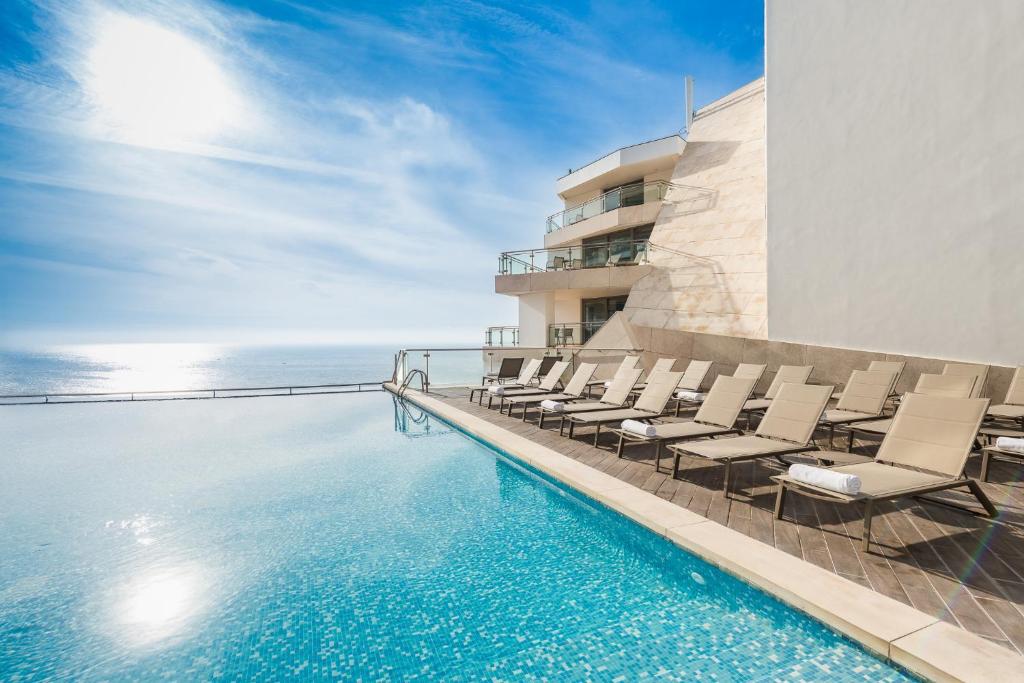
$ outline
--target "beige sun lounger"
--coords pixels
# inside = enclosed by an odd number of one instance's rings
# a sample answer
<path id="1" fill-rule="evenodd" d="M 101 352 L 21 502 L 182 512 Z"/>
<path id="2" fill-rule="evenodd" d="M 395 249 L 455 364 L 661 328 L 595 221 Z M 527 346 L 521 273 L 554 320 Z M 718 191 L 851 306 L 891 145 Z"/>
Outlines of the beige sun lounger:
<path id="1" fill-rule="evenodd" d="M 782 365 L 776 372 L 772 382 L 762 398 L 749 400 L 744 404 L 743 411 L 748 413 L 767 409 L 783 384 L 789 383 L 796 384 L 806 384 L 813 370 L 813 366 L 796 366 Z"/>
<path id="2" fill-rule="evenodd" d="M 989 469 L 992 460 L 1011 460 L 1017 464 L 1024 462 L 1024 454 L 1016 451 L 1001 449 L 994 445 L 990 445 L 982 448 L 982 461 L 980 475 L 981 481 L 988 482 Z M 1018 433 L 1016 438 L 1024 438 L 1024 433 Z"/>
<path id="3" fill-rule="evenodd" d="M 656 444 L 655 469 L 660 472 L 660 460 L 663 447 L 668 442 L 725 435 L 742 432 L 734 426 L 743 404 L 749 397 L 757 381 L 757 378 L 748 378 L 719 376 L 692 421 L 682 422 L 664 423 L 656 425 L 656 434 L 652 438 L 619 428 L 611 431 L 619 435 L 617 455 L 621 459 L 626 445 Z"/>
<path id="4" fill-rule="evenodd" d="M 677 478 L 681 456 L 700 458 L 724 464 L 723 491 L 728 495 L 732 463 L 772 456 L 776 457 L 814 450 L 815 446 L 810 443 L 819 419 L 831 397 L 834 387 L 830 385 L 811 385 L 786 383 L 779 389 L 754 434 L 670 445 L 668 449 L 674 453 L 672 476 Z"/>
<path id="5" fill-rule="evenodd" d="M 992 406 L 988 409 L 988 417 L 999 420 L 1007 420 L 1020 422 L 1021 429 L 1024 429 L 1024 367 L 1017 367 L 1015 371 L 1003 403 L 998 405 Z"/>
<path id="6" fill-rule="evenodd" d="M 508 413 L 511 417 L 514 406 L 522 406 L 522 420 L 526 422 L 527 412 L 530 406 L 538 404 L 545 400 L 562 401 L 570 401 L 582 398 L 587 386 L 597 368 L 597 364 L 589 363 L 581 363 L 561 393 L 545 393 L 525 395 L 517 395 L 506 397 L 509 406 Z"/>
<path id="7" fill-rule="evenodd" d="M 934 396 L 943 396 L 959 398 L 970 398 L 976 379 L 967 375 L 955 375 L 921 374 L 912 393 Z M 864 422 L 856 422 L 848 425 L 849 437 L 847 452 L 852 451 L 855 433 L 861 433 L 879 436 L 886 434 L 892 423 L 893 417 Z"/>
<path id="8" fill-rule="evenodd" d="M 601 410 L 611 410 L 625 407 L 632 389 L 638 381 L 643 371 L 637 367 L 623 372 L 613 380 L 611 385 L 598 400 L 576 400 L 564 406 L 564 410 L 556 411 L 540 406 L 539 427 L 543 428 L 545 417 L 550 415 L 560 417 L 559 434 L 563 435 L 567 415 L 579 412 L 591 412 Z"/>
<path id="9" fill-rule="evenodd" d="M 507 400 L 512 397 L 519 396 L 534 395 L 544 393 L 551 393 L 560 382 L 563 375 L 569 366 L 569 362 L 565 361 L 558 361 L 553 364 L 548 372 L 537 386 L 518 389 L 507 390 L 499 396 L 488 392 L 488 408 L 492 408 L 492 403 L 494 396 L 500 398 L 499 405 L 499 413 L 503 410 L 504 405 Z"/>
<path id="10" fill-rule="evenodd" d="M 964 375 L 974 377 L 976 381 L 971 398 L 977 398 L 981 396 L 984 390 L 986 384 L 990 366 L 986 365 L 961 363 L 947 363 L 944 367 L 942 375 Z"/>
<path id="11" fill-rule="evenodd" d="M 514 383 L 503 384 L 502 386 L 511 389 L 527 387 L 535 378 L 539 371 L 541 364 L 541 359 L 530 359 L 522 369 Z M 493 383 L 490 383 L 483 386 L 474 388 L 470 391 L 470 401 L 472 402 L 474 393 L 479 393 L 479 403 L 482 404 L 482 395 L 488 392 Z"/>
<path id="12" fill-rule="evenodd" d="M 634 355 L 628 355 L 623 358 L 612 377 L 611 380 L 603 379 L 593 379 L 588 382 L 588 387 L 597 386 L 606 386 L 607 382 L 613 381 L 621 374 L 636 369 L 639 361 L 639 357 Z"/>
<path id="13" fill-rule="evenodd" d="M 906 361 L 884 361 L 877 360 L 871 361 L 867 370 L 874 372 L 893 372 L 896 376 L 893 385 L 893 394 L 895 394 L 897 386 L 906 366 Z M 835 391 L 832 397 L 834 399 L 841 399 L 843 391 Z"/>
<path id="14" fill-rule="evenodd" d="M 657 373 L 671 371 L 676 362 L 676 358 L 669 358 L 659 358 L 655 363 L 649 374 L 651 376 Z M 634 387 L 634 393 L 640 393 L 645 387 L 646 389 L 646 381 L 640 383 Z"/>
<path id="15" fill-rule="evenodd" d="M 767 367 L 767 364 L 751 364 L 741 363 L 737 367 L 731 377 L 746 379 L 754 379 L 754 389 L 760 381 Z M 676 407 L 676 415 L 678 418 L 682 406 L 685 405 L 690 409 L 701 405 L 706 398 L 698 393 L 694 396 L 680 395 L 690 390 L 676 391 L 675 399 L 677 400 Z"/>
<path id="16" fill-rule="evenodd" d="M 835 408 L 825 410 L 820 420 L 821 425 L 829 427 L 829 449 L 833 449 L 836 426 L 882 418 L 882 412 L 896 380 L 896 373 L 887 371 L 866 371 L 854 370 Z"/>
<path id="17" fill-rule="evenodd" d="M 623 408 L 615 410 L 583 412 L 566 415 L 565 419 L 569 421 L 569 438 L 573 437 L 575 426 L 595 426 L 594 445 L 598 444 L 601 425 L 610 423 L 619 422 L 627 419 L 640 420 L 652 419 L 663 415 L 668 402 L 683 376 L 683 372 L 660 372 L 651 376 L 647 386 L 640 395 L 632 408 Z"/>
<path id="18" fill-rule="evenodd" d="M 850 495 L 797 481 L 786 474 L 773 477 L 780 485 L 774 514 L 781 519 L 787 491 L 791 491 L 836 502 L 863 502 L 865 507 L 862 549 L 869 550 L 872 517 L 878 502 L 908 497 L 918 498 L 927 493 L 965 487 L 973 494 L 991 518 L 996 516 L 996 510 L 976 481 L 964 477 L 964 468 L 989 403 L 988 399 L 933 396 L 912 393 L 905 396 L 873 462 L 834 467 L 835 471 L 857 475 L 861 481 L 860 493 Z"/>

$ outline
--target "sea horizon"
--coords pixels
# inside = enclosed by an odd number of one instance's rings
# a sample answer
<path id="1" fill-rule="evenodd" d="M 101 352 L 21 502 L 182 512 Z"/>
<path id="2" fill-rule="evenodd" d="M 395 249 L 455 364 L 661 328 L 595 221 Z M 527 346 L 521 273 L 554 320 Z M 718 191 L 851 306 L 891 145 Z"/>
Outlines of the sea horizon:
<path id="1" fill-rule="evenodd" d="M 182 391 L 219 388 L 361 383 L 378 383 L 391 377 L 394 366 L 394 354 L 401 348 L 420 348 L 439 344 L 371 344 L 311 341 L 304 343 L 144 342 L 20 345 L 0 345 L 0 395 L 137 391 Z M 461 371 L 475 373 L 480 360 L 479 352 L 468 351 L 455 359 Z M 456 348 L 474 348 L 471 343 L 452 345 Z"/>

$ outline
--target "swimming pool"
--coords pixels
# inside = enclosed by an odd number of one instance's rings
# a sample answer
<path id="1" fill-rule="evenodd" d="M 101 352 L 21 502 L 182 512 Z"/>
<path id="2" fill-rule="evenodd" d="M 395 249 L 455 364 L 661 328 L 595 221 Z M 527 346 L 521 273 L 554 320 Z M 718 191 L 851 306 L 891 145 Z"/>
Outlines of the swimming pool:
<path id="1" fill-rule="evenodd" d="M 479 680 L 770 680 L 897 681 L 907 677 L 824 627 L 619 516 L 516 465 L 428 415 L 394 413 L 389 394 L 156 403 L 11 407 L 0 412 L 1 467 L 0 490 L 0 678 L 27 680 L 210 679 Z"/>

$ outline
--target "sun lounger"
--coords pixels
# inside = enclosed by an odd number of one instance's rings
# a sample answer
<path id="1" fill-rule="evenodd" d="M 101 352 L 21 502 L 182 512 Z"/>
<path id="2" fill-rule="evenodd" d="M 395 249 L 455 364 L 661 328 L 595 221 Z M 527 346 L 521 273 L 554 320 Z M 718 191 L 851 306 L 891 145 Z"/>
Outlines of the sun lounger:
<path id="1" fill-rule="evenodd" d="M 682 406 L 693 408 L 700 406 L 706 398 L 706 395 L 699 392 L 683 389 L 676 392 L 675 397 L 677 401 L 676 406 L 676 415 L 678 418 Z M 767 365 L 763 364 L 752 364 L 740 363 L 733 373 L 732 377 L 744 379 L 754 379 L 754 388 L 759 383 L 766 369 Z"/>
<path id="2" fill-rule="evenodd" d="M 962 375 L 921 374 L 919 378 L 913 393 L 935 396 L 943 396 L 963 398 L 969 398 L 976 381 L 974 377 Z M 863 422 L 856 422 L 848 425 L 849 435 L 847 451 L 851 451 L 856 433 L 861 433 L 878 436 L 885 436 L 892 423 L 893 417 Z"/>
<path id="3" fill-rule="evenodd" d="M 570 401 L 580 399 L 586 390 L 586 386 L 597 369 L 597 365 L 592 363 L 581 363 L 561 393 L 544 393 L 525 395 L 515 395 L 504 397 L 509 404 L 508 415 L 511 416 L 514 406 L 522 406 L 522 420 L 526 421 L 528 408 L 533 405 L 537 405 L 546 400 L 557 401 Z"/>
<path id="4" fill-rule="evenodd" d="M 866 371 L 854 370 L 835 409 L 826 409 L 820 420 L 821 424 L 829 428 L 829 449 L 833 447 L 835 430 L 837 426 L 874 419 L 883 418 L 882 412 L 896 380 L 896 373 L 887 371 Z"/>
<path id="5" fill-rule="evenodd" d="M 655 363 L 649 374 L 652 376 L 657 373 L 671 371 L 676 362 L 676 358 L 659 358 Z M 640 382 L 634 389 L 634 393 L 640 393 L 646 386 L 646 382 Z"/>
<path id="6" fill-rule="evenodd" d="M 964 375 L 974 377 L 976 381 L 971 398 L 977 398 L 981 396 L 984 390 L 987 380 L 990 367 L 987 365 L 960 363 L 947 363 L 944 367 L 942 375 Z"/>
<path id="7" fill-rule="evenodd" d="M 810 442 L 819 419 L 835 387 L 828 385 L 811 385 L 786 383 L 780 388 L 754 434 L 670 445 L 668 449 L 674 453 L 672 477 L 677 478 L 681 456 L 700 458 L 724 464 L 723 491 L 728 495 L 732 463 L 766 457 L 777 457 L 814 450 Z"/>
<path id="8" fill-rule="evenodd" d="M 539 427 L 543 428 L 544 421 L 546 416 L 556 416 L 561 418 L 558 434 L 563 435 L 567 415 L 577 412 L 587 412 L 618 409 L 625 407 L 633 387 L 639 379 L 643 371 L 637 368 L 621 372 L 613 381 L 611 385 L 598 400 L 575 400 L 564 405 L 562 410 L 552 410 L 540 405 Z"/>
<path id="9" fill-rule="evenodd" d="M 626 355 L 622 360 L 616 370 L 610 379 L 592 379 L 587 383 L 588 391 L 588 395 L 592 395 L 591 392 L 594 387 L 601 387 L 607 389 L 611 382 L 622 374 L 637 368 L 640 359 L 638 356 L 630 355 Z M 641 368 L 641 377 L 643 372 Z"/>
<path id="10" fill-rule="evenodd" d="M 619 436 L 617 455 L 622 458 L 625 445 L 656 444 L 655 461 L 655 469 L 660 472 L 660 460 L 663 446 L 668 442 L 699 438 L 704 438 L 742 432 L 734 426 L 743 404 L 749 397 L 757 381 L 757 378 L 747 378 L 719 376 L 716 380 L 693 420 L 686 422 L 660 423 L 654 426 L 655 436 L 645 436 L 622 428 L 611 430 Z"/>
<path id="11" fill-rule="evenodd" d="M 508 389 L 525 388 L 533 381 L 539 371 L 541 364 L 541 359 L 531 359 L 521 371 L 514 383 L 504 383 L 500 385 Z M 479 403 L 482 403 L 482 397 L 484 393 L 488 393 L 494 383 L 485 383 L 483 386 L 474 388 L 470 391 L 470 401 L 471 403 L 475 394 L 479 394 Z"/>
<path id="12" fill-rule="evenodd" d="M 990 406 L 988 410 L 988 417 L 993 419 L 1019 422 L 1022 430 L 1024 427 L 1024 367 L 1017 367 L 1003 403 L 995 406 Z"/>
<path id="13" fill-rule="evenodd" d="M 488 408 L 492 408 L 492 402 L 495 397 L 499 398 L 499 412 L 501 412 L 505 403 L 510 397 L 532 395 L 552 392 L 560 382 L 565 370 L 570 366 L 568 361 L 557 361 L 551 365 L 548 372 L 537 386 L 517 389 L 505 389 L 500 395 L 488 391 Z"/>
<path id="14" fill-rule="evenodd" d="M 999 446 L 999 438 L 994 445 L 987 446 L 982 449 L 982 460 L 980 478 L 983 481 L 988 481 L 989 468 L 991 461 L 996 459 L 1003 460 L 1011 460 L 1018 464 L 1024 461 L 1024 451 L 1014 448 L 1005 448 Z M 1019 432 L 1009 436 L 1014 439 L 1024 439 L 1024 432 Z"/>
<path id="15" fill-rule="evenodd" d="M 565 419 L 569 421 L 569 438 L 573 437 L 575 426 L 595 426 L 594 445 L 598 444 L 601 425 L 628 420 L 645 420 L 663 416 L 668 402 L 683 376 L 683 372 L 660 372 L 651 376 L 646 389 L 640 395 L 633 407 L 606 411 L 582 412 L 566 415 Z"/>
<path id="16" fill-rule="evenodd" d="M 525 359 L 521 357 L 515 358 L 507 357 L 502 359 L 499 369 L 496 373 L 489 373 L 482 378 L 481 383 L 483 385 L 496 382 L 500 383 L 516 378 L 521 370 Z"/>
<path id="17" fill-rule="evenodd" d="M 806 384 L 813 370 L 813 366 L 796 366 L 782 365 L 776 372 L 772 382 L 762 398 L 756 398 L 749 400 L 744 404 L 743 412 L 747 413 L 756 412 L 767 410 L 783 384 L 789 383 L 796 384 Z"/>
<path id="18" fill-rule="evenodd" d="M 788 474 L 772 477 L 780 484 L 774 514 L 781 519 L 786 495 L 790 491 L 835 502 L 863 502 L 865 506 L 862 549 L 869 550 L 872 519 L 878 502 L 909 497 L 921 498 L 924 494 L 958 488 L 967 488 L 983 507 L 990 517 L 996 517 L 996 510 L 976 481 L 964 477 L 964 469 L 973 443 L 989 403 L 988 399 L 933 396 L 912 393 L 905 396 L 873 462 L 835 467 L 832 471 L 854 475 L 860 478 L 860 491 L 854 494 L 842 493 L 796 480 Z"/>
<path id="19" fill-rule="evenodd" d="M 895 393 L 898 384 L 906 365 L 906 361 L 882 361 L 876 360 L 869 363 L 868 371 L 875 372 L 892 372 L 896 374 L 893 386 L 893 393 Z M 833 393 L 832 399 L 841 399 L 843 391 L 838 391 Z"/>

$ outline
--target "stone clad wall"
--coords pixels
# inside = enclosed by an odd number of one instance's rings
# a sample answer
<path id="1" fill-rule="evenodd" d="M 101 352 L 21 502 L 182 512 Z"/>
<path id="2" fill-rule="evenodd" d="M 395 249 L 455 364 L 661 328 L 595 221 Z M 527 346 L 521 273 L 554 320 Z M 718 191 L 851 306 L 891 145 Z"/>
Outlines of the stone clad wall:
<path id="1" fill-rule="evenodd" d="M 670 179 L 675 183 L 712 189 L 715 193 L 709 203 L 665 202 L 657 218 L 651 242 L 650 261 L 653 271 L 633 285 L 624 313 L 631 324 L 658 329 L 696 332 L 762 339 L 767 338 L 765 188 L 765 106 L 763 77 L 697 112 L 685 148 Z M 685 191 L 673 191 L 669 200 L 688 195 Z"/>

